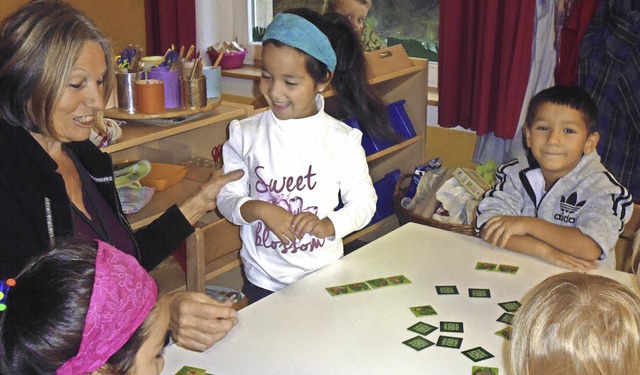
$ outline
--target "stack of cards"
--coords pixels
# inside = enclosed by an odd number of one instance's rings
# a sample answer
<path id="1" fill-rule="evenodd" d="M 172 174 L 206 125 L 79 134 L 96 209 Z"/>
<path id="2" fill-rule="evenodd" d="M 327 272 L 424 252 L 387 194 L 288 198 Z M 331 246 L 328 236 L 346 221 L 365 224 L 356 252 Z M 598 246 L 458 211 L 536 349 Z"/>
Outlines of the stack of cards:
<path id="1" fill-rule="evenodd" d="M 502 273 L 515 275 L 519 269 L 519 267 L 510 265 L 490 263 L 484 262 L 477 262 L 475 270 L 488 271 L 498 272 Z"/>
<path id="2" fill-rule="evenodd" d="M 189 366 L 184 366 L 174 375 L 213 375 L 206 372 L 206 370 Z"/>
<path id="3" fill-rule="evenodd" d="M 245 298 L 243 293 L 230 288 L 219 286 L 205 285 L 205 293 L 214 299 L 218 301 L 223 302 L 231 301 L 232 303 L 236 303 Z"/>
<path id="4" fill-rule="evenodd" d="M 472 375 L 499 375 L 499 371 L 498 368 L 491 367 L 473 366 L 472 371 Z"/>
<path id="5" fill-rule="evenodd" d="M 386 277 L 353 283 L 325 288 L 331 296 L 336 296 L 355 293 L 377 289 L 390 286 L 407 284 L 411 284 L 411 282 L 405 275 L 396 275 L 394 276 Z"/>

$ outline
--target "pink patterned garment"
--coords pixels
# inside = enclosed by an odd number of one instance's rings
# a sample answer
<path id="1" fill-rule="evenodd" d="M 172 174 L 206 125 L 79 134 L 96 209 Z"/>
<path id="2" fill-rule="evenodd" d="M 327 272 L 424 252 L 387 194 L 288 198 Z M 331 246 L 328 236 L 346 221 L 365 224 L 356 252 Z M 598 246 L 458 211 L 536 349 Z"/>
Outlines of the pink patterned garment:
<path id="1" fill-rule="evenodd" d="M 84 375 L 102 367 L 110 357 L 122 347 L 147 317 L 155 304 L 157 295 L 157 284 L 139 264 L 135 258 L 118 250 L 109 244 L 99 241 L 96 263 L 95 281 L 78 354 L 66 362 L 55 374 L 60 375 Z"/>

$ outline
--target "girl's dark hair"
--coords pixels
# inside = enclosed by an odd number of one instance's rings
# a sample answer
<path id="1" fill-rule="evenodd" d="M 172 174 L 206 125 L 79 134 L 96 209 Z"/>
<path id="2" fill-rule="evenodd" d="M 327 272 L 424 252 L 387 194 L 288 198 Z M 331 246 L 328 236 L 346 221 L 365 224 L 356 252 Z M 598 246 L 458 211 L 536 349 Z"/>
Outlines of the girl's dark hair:
<path id="1" fill-rule="evenodd" d="M 10 289 L 7 298 L 7 308 L 0 316 L 0 374 L 53 374 L 68 360 L 77 355 L 79 349 L 95 278 L 95 261 L 97 252 L 95 243 L 70 240 L 30 262 L 16 278 L 16 285 Z M 136 355 L 147 336 L 148 326 L 146 320 L 134 333 L 129 341 L 106 362 L 111 372 L 123 374 L 134 364 Z"/>
<path id="2" fill-rule="evenodd" d="M 65 87 L 67 78 L 82 49 L 86 42 L 96 42 L 102 47 L 107 68 L 104 84 L 104 95 L 105 103 L 110 94 L 114 70 L 111 48 L 107 38 L 88 17 L 64 1 L 58 0 L 39 0 L 29 2 L 4 20 L 0 26 L 0 120 L 11 126 L 22 127 L 34 132 L 57 137 L 52 125 L 52 108 Z"/>
<path id="3" fill-rule="evenodd" d="M 404 140 L 393 129 L 389 123 L 385 104 L 369 84 L 366 72 L 366 62 L 360 39 L 355 33 L 348 20 L 340 14 L 329 12 L 322 15 L 312 10 L 305 8 L 287 9 L 283 12 L 299 15 L 312 23 L 327 36 L 335 52 L 337 59 L 337 64 L 333 75 L 332 84 L 340 105 L 336 116 L 343 118 L 357 118 L 362 129 L 366 134 L 375 139 L 398 142 Z M 327 81 L 329 71 L 326 65 L 315 58 L 301 51 L 306 56 L 306 69 L 316 83 L 322 83 Z M 278 46 L 283 45 L 272 40 L 268 40 L 264 43 L 272 43 Z"/>

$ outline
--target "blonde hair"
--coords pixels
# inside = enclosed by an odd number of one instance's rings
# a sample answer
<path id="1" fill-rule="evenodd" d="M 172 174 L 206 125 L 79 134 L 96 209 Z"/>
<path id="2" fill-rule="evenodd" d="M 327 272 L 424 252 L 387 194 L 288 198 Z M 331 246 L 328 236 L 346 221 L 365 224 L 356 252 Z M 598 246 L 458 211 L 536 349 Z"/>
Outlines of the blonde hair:
<path id="1" fill-rule="evenodd" d="M 326 12 L 332 12 L 344 1 L 350 1 L 348 0 L 325 0 L 324 2 L 323 11 Z M 363 5 L 367 5 L 369 9 L 370 8 L 372 7 L 372 0 L 349 0 L 352 1 L 356 1 Z"/>
<path id="2" fill-rule="evenodd" d="M 0 119 L 13 127 L 23 127 L 28 130 L 57 138 L 53 125 L 52 116 L 55 105 L 64 89 L 68 77 L 86 42 L 97 42 L 102 48 L 107 69 L 103 89 L 103 97 L 106 103 L 112 89 L 114 72 L 112 52 L 108 39 L 86 15 L 62 0 L 40 0 L 27 3 L 3 21 L 0 27 L 0 88 Z"/>
<path id="3" fill-rule="evenodd" d="M 514 374 L 525 375 L 543 374 L 548 375 L 635 374 L 640 368 L 640 297 L 623 285 L 611 279 L 600 276 L 574 272 L 570 272 L 549 277 L 531 290 L 525 297 L 522 306 L 514 319 L 511 349 L 511 370 Z"/>
<path id="4" fill-rule="evenodd" d="M 636 231 L 633 245 L 632 256 L 634 260 L 633 263 L 632 267 L 632 271 L 637 274 L 639 270 L 640 258 L 640 230 Z"/>

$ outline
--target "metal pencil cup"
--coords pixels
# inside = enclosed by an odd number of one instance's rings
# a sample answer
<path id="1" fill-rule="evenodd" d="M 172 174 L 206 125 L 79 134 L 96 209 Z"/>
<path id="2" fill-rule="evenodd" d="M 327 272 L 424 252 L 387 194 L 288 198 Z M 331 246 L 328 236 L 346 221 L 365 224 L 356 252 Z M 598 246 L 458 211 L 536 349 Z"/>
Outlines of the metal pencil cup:
<path id="1" fill-rule="evenodd" d="M 184 109 L 195 109 L 203 107 L 207 105 L 206 84 L 206 80 L 204 76 L 194 79 L 188 79 L 182 78 L 180 79 L 181 99 L 181 107 Z"/>
<path id="2" fill-rule="evenodd" d="M 116 73 L 117 95 L 117 107 L 122 111 L 132 114 L 136 112 L 135 103 L 135 82 L 140 79 L 140 72 L 134 73 Z"/>

